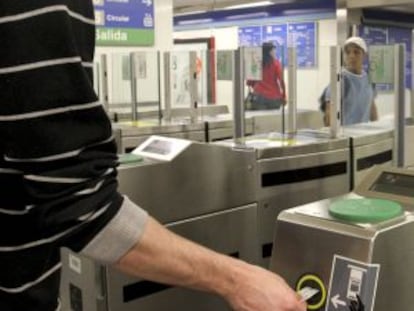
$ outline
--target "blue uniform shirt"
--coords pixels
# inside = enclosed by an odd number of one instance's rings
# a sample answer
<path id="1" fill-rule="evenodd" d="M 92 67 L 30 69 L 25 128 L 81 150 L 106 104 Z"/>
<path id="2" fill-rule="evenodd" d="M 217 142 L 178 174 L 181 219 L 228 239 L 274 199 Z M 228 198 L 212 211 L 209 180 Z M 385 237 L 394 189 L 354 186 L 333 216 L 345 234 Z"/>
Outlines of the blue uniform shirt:
<path id="1" fill-rule="evenodd" d="M 342 124 L 346 125 L 366 122 L 370 121 L 370 115 L 371 107 L 376 95 L 375 90 L 372 84 L 369 80 L 368 75 L 364 72 L 360 75 L 355 74 L 345 69 L 342 72 L 342 96 L 343 100 L 342 113 Z M 321 97 L 321 101 L 325 102 L 330 101 L 331 96 L 329 87 L 327 87 Z"/>

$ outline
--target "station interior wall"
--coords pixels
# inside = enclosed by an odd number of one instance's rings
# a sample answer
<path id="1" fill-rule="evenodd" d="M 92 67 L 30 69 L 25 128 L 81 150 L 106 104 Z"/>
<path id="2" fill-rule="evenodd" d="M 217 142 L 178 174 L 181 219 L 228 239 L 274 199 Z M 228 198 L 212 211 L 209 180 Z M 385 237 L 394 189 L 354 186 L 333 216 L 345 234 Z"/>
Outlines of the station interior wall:
<path id="1" fill-rule="evenodd" d="M 333 19 L 324 19 L 317 22 L 318 45 L 317 52 L 317 64 L 315 68 L 303 69 L 299 68 L 297 72 L 297 108 L 302 109 L 318 110 L 319 102 L 318 100 L 325 87 L 329 84 L 330 66 L 330 47 L 337 44 L 337 22 Z M 192 30 L 174 31 L 174 39 L 182 39 L 212 37 L 215 38 L 217 50 L 233 50 L 238 48 L 238 27 L 225 27 L 221 28 L 215 28 Z M 379 92 L 377 96 L 376 101 L 380 117 L 388 118 L 394 114 L 394 92 Z M 217 104 L 228 105 L 230 110 L 232 110 L 233 96 L 233 83 L 230 81 L 217 81 Z M 406 89 L 406 115 L 410 114 L 411 91 Z M 287 86 L 287 73 L 285 69 L 285 80 Z"/>
<path id="2" fill-rule="evenodd" d="M 155 41 L 154 46 L 148 47 L 96 47 L 95 61 L 99 61 L 100 54 L 106 54 L 107 58 L 109 74 L 108 75 L 109 94 L 108 102 L 113 103 L 131 103 L 130 81 L 121 77 L 124 73 L 123 66 L 125 67 L 125 59 L 131 51 L 142 51 L 147 52 L 147 79 L 141 79 L 138 84 L 138 102 L 157 101 L 160 93 L 162 103 L 164 103 L 164 64 L 163 57 L 160 57 L 160 73 L 157 68 L 157 51 L 164 52 L 174 50 L 173 39 L 202 38 L 215 37 L 216 51 L 223 50 L 235 50 L 238 46 L 238 27 L 234 26 L 230 27 L 177 31 L 173 31 L 173 10 L 172 1 L 154 0 L 155 20 Z M 297 108 L 302 109 L 318 110 L 318 99 L 322 91 L 329 83 L 330 53 L 329 48 L 337 43 L 337 24 L 335 19 L 324 19 L 317 21 L 317 41 L 318 45 L 317 52 L 317 67 L 304 69 L 299 68 L 297 72 Z M 233 81 L 216 81 L 216 104 L 225 105 L 232 111 L 233 101 Z M 380 92 L 376 100 L 380 117 L 387 117 L 393 114 L 394 108 L 394 92 Z M 406 99 L 407 115 L 410 114 L 411 91 L 406 90 Z M 287 73 L 285 69 L 285 80 L 287 85 Z M 159 90 L 159 80 L 161 89 Z"/>

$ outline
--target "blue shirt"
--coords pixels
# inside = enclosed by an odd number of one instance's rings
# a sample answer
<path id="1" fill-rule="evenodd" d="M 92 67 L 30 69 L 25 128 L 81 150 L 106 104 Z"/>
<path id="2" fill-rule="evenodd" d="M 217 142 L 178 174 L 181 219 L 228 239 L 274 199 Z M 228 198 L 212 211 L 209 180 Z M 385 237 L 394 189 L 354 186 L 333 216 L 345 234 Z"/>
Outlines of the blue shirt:
<path id="1" fill-rule="evenodd" d="M 361 75 L 355 74 L 343 68 L 342 75 L 342 124 L 346 125 L 366 122 L 370 121 L 370 115 L 371 107 L 376 95 L 375 90 L 372 84 L 369 80 L 368 76 L 364 71 Z M 327 87 L 321 97 L 322 101 L 326 102 L 330 101 L 331 96 L 330 91 L 330 87 Z"/>

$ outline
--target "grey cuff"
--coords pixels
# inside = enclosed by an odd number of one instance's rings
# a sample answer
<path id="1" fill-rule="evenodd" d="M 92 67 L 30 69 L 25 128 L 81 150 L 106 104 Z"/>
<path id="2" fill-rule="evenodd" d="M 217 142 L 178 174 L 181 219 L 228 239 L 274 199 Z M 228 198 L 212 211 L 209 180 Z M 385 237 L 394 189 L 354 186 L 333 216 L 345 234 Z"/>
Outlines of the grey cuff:
<path id="1" fill-rule="evenodd" d="M 139 241 L 149 217 L 148 218 L 148 213 L 136 205 L 125 196 L 119 211 L 109 223 L 85 246 L 81 252 L 84 255 L 105 264 L 111 264 L 116 262 L 132 248 Z"/>

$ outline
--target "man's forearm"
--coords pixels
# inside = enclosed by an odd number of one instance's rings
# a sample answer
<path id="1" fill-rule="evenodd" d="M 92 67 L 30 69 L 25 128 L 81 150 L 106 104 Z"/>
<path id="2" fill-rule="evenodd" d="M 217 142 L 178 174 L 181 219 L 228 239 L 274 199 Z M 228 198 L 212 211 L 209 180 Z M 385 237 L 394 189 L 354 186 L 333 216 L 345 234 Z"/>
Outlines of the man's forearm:
<path id="1" fill-rule="evenodd" d="M 115 264 L 122 271 L 128 274 L 150 280 L 209 292 L 217 294 L 224 298 L 235 311 L 306 311 L 306 306 L 281 278 L 277 275 L 261 268 L 251 265 L 239 260 L 217 253 L 178 236 L 163 227 L 150 217 L 140 239 L 135 246 Z"/>
<path id="2" fill-rule="evenodd" d="M 153 280 L 158 282 L 172 284 L 216 293 L 223 296 L 234 285 L 231 271 L 228 271 L 226 279 L 222 277 L 218 278 L 216 277 L 223 273 L 223 269 L 228 269 L 232 268 L 237 269 L 237 265 L 243 266 L 247 264 L 240 261 L 236 261 L 224 255 L 218 254 L 210 250 L 185 239 L 167 230 L 152 218 L 150 218 L 147 224 L 143 235 L 138 243 L 125 255 L 116 264 L 119 269 L 123 272 L 143 278 Z"/>

